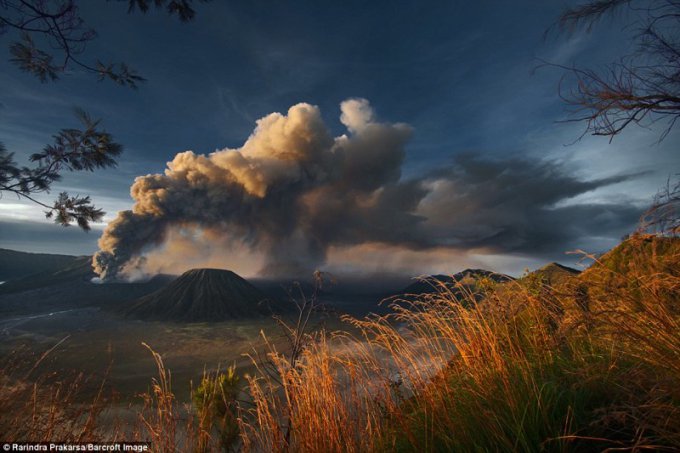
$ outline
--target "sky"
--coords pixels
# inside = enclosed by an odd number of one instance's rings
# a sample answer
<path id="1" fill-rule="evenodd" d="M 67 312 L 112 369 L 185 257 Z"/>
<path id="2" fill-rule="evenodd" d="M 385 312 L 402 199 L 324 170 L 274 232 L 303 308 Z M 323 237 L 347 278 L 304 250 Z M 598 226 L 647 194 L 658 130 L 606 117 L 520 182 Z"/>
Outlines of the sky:
<path id="1" fill-rule="evenodd" d="M 9 63 L 9 34 L 0 37 L 0 139 L 22 164 L 61 128 L 77 126 L 72 107 L 80 107 L 95 116 L 125 149 L 117 168 L 91 173 L 70 173 L 39 199 L 49 202 L 59 190 L 90 196 L 108 215 L 88 233 L 55 225 L 36 206 L 6 194 L 0 200 L 0 247 L 35 252 L 101 255 L 101 268 L 133 277 L 138 273 L 177 272 L 198 266 L 228 267 L 244 275 L 300 273 L 316 267 L 340 273 L 418 275 L 455 272 L 470 266 L 517 275 L 551 261 L 575 265 L 579 257 L 564 252 L 579 249 L 595 253 L 609 249 L 631 230 L 655 193 L 680 167 L 677 130 L 659 142 L 659 125 L 629 128 L 611 142 L 605 137 L 583 136 L 583 123 L 564 122 L 570 115 L 557 90 L 564 72 L 541 62 L 599 68 L 630 51 L 630 34 L 621 18 L 606 19 L 591 30 L 545 34 L 564 7 L 574 2 L 387 2 L 375 1 L 317 2 L 217 1 L 197 5 L 196 19 L 186 25 L 160 11 L 129 15 L 124 2 L 81 2 L 82 18 L 99 33 L 82 58 L 124 61 L 149 80 L 134 91 L 72 69 L 57 82 L 43 84 Z M 137 176 L 145 176 L 135 184 L 141 194 L 134 201 L 129 192 Z M 134 215 L 117 217 L 117 212 L 130 210 L 137 201 Z M 112 220 L 102 245 L 96 243 Z M 191 175 L 201 179 L 200 191 Z"/>

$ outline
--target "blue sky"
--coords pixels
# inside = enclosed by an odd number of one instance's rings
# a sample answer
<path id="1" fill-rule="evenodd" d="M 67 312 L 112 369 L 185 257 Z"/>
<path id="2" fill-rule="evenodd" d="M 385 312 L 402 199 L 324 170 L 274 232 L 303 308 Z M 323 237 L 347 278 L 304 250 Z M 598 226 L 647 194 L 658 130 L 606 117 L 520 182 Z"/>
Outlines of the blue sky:
<path id="1" fill-rule="evenodd" d="M 125 3 L 83 2 L 82 15 L 100 36 L 88 46 L 85 57 L 127 62 L 149 80 L 135 91 L 97 80 L 90 74 L 74 71 L 47 85 L 21 72 L 9 62 L 9 35 L 0 37 L 4 57 L 0 59 L 0 140 L 21 160 L 50 141 L 50 136 L 60 128 L 76 125 L 70 109 L 76 105 L 101 118 L 106 128 L 126 148 L 118 168 L 89 174 L 68 174 L 44 200 L 62 189 L 90 196 L 107 211 L 106 221 L 133 205 L 128 190 L 136 176 L 161 172 L 176 153 L 190 149 L 203 155 L 222 148 L 239 148 L 253 131 L 255 120 L 301 102 L 316 105 L 334 136 L 346 132 L 339 120 L 339 103 L 349 98 L 367 98 L 380 121 L 409 124 L 413 129 L 401 169 L 402 179 L 414 178 L 453 165 L 457 156 L 472 155 L 489 160 L 520 159 L 527 162 L 551 162 L 573 178 L 584 181 L 633 174 L 637 176 L 558 200 L 558 207 L 585 203 L 633 206 L 639 211 L 680 165 L 677 130 L 657 144 L 658 131 L 632 127 L 610 144 L 606 138 L 588 136 L 572 144 L 583 133 L 583 124 L 561 123 L 569 113 L 556 92 L 562 73 L 553 67 L 533 71 L 542 61 L 598 68 L 629 51 L 628 34 L 618 20 L 606 20 L 589 32 L 544 34 L 568 2 L 519 1 L 515 2 L 315 2 L 215 1 L 197 6 L 197 19 L 186 25 L 160 11 L 127 15 Z M 96 252 L 96 241 L 105 225 L 96 225 L 91 234 L 52 225 L 36 207 L 6 195 L 0 201 L 0 248 L 75 254 Z M 456 272 L 455 266 L 478 264 L 508 273 L 549 260 L 574 261 L 559 251 L 576 245 L 572 238 L 546 251 L 475 249 L 451 259 L 440 249 L 413 257 L 418 250 L 369 252 L 374 256 L 418 263 L 423 272 Z M 628 214 L 582 235 L 582 246 L 598 252 L 614 244 L 621 234 L 634 226 Z M 338 269 L 357 265 L 338 252 Z M 394 271 L 414 272 L 405 265 L 395 263 Z"/>

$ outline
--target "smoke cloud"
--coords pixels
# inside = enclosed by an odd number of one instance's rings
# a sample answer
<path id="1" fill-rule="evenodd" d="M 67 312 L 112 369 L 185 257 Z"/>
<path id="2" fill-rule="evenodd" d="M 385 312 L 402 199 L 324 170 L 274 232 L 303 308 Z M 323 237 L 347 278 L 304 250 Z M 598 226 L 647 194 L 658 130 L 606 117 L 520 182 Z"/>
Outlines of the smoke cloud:
<path id="1" fill-rule="evenodd" d="M 336 216 L 324 218 L 326 212 L 346 211 L 353 224 L 344 230 L 348 240 L 361 232 L 377 239 L 390 223 L 384 220 L 375 225 L 363 214 L 389 210 L 385 204 L 400 178 L 405 144 L 411 134 L 411 128 L 403 124 L 378 123 L 368 102 L 362 99 L 352 99 L 341 103 L 342 121 L 348 128 L 349 134 L 333 138 L 324 123 L 317 107 L 302 103 L 291 107 L 285 115 L 273 113 L 257 121 L 256 129 L 241 148 L 220 150 L 206 156 L 189 151 L 177 154 L 164 173 L 137 177 L 130 190 L 135 203 L 132 210 L 119 212 L 117 218 L 109 224 L 99 242 L 100 251 L 94 255 L 94 270 L 105 280 L 116 279 L 123 270 L 140 265 L 144 253 L 163 244 L 172 229 L 196 227 L 225 235 L 232 240 L 239 241 L 266 257 L 263 273 L 293 273 L 322 263 L 331 237 L 324 229 L 328 222 L 336 222 Z M 412 215 L 402 210 L 391 215 L 413 223 Z"/>
<path id="2" fill-rule="evenodd" d="M 257 257 L 248 264 L 260 266 L 261 275 L 300 275 L 325 263 L 329 250 L 366 244 L 379 244 L 413 250 L 432 249 L 508 251 L 517 252 L 560 248 L 585 232 L 595 237 L 629 224 L 638 214 L 634 207 L 623 205 L 600 206 L 582 205 L 558 207 L 559 202 L 630 177 L 626 176 L 583 182 L 569 175 L 558 164 L 517 159 L 493 161 L 467 155 L 458 156 L 449 168 L 410 179 L 401 178 L 406 146 L 412 132 L 407 124 L 392 124 L 378 121 L 369 103 L 363 99 L 352 99 L 342 102 L 340 122 L 347 127 L 347 133 L 333 138 L 316 106 L 303 103 L 291 107 L 285 115 L 275 112 L 257 121 L 255 130 L 241 148 L 220 150 L 206 156 L 189 151 L 177 154 L 163 173 L 137 177 L 130 191 L 135 202 L 132 210 L 121 212 L 106 228 L 92 263 L 103 281 L 129 277 L 140 269 L 161 268 L 163 249 L 176 256 L 189 253 L 196 241 L 211 250 L 211 259 L 219 260 L 214 251 Z"/>

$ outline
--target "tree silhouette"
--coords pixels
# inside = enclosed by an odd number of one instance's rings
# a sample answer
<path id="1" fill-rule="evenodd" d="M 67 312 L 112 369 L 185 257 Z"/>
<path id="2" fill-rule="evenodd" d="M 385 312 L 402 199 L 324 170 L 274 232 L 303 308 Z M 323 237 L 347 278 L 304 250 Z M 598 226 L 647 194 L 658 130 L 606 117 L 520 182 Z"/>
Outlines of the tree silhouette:
<path id="1" fill-rule="evenodd" d="M 60 75 L 70 69 L 77 69 L 96 74 L 100 80 L 108 79 L 120 85 L 136 89 L 145 79 L 125 63 L 87 62 L 83 57 L 88 43 L 97 37 L 96 31 L 88 26 L 80 15 L 77 0 L 0 0 L 0 35 L 18 34 L 18 40 L 10 42 L 11 61 L 22 70 L 35 76 L 43 83 L 58 80 Z M 84 230 L 90 230 L 90 222 L 100 221 L 105 213 L 93 205 L 89 197 L 71 196 L 65 192 L 61 193 L 51 206 L 33 198 L 36 193 L 49 192 L 52 184 L 60 179 L 62 171 L 92 171 L 98 168 L 114 167 L 123 147 L 114 141 L 111 135 L 99 129 L 100 120 L 94 120 L 85 112 L 77 110 L 77 114 L 85 129 L 62 129 L 54 138 L 54 143 L 45 147 L 43 151 L 30 156 L 30 161 L 35 163 L 35 167 L 19 167 L 10 152 L 0 142 L 0 195 L 10 193 L 46 208 L 46 216 L 65 226 L 75 222 Z M 140 11 L 145 14 L 152 6 L 157 9 L 164 8 L 171 15 L 176 15 L 183 23 L 194 19 L 193 0 L 113 0 L 128 3 L 128 12 Z M 204 3 L 211 0 L 196 0 Z"/>
<path id="2" fill-rule="evenodd" d="M 622 13 L 628 20 L 626 30 L 633 30 L 634 52 L 609 65 L 603 70 L 595 70 L 576 67 L 562 67 L 576 78 L 576 88 L 566 93 L 560 89 L 560 94 L 567 103 L 575 107 L 571 121 L 586 122 L 585 133 L 609 137 L 610 141 L 630 124 L 646 126 L 660 120 L 668 120 L 660 138 L 661 140 L 669 133 L 680 115 L 680 0 L 592 0 L 577 7 L 564 10 L 557 23 L 562 30 L 571 31 L 582 26 L 590 29 L 607 15 Z"/>
<path id="3" fill-rule="evenodd" d="M 94 120 L 84 112 L 78 110 L 77 115 L 85 128 L 81 129 L 63 129 L 54 136 L 54 143 L 46 146 L 43 150 L 30 156 L 30 161 L 36 164 L 32 167 L 18 167 L 11 153 L 0 142 L 0 195 L 9 193 L 31 201 L 47 209 L 45 217 L 54 218 L 56 223 L 66 226 L 75 221 L 83 230 L 90 230 L 90 222 L 100 221 L 105 213 L 91 204 L 90 197 L 71 196 L 63 191 L 52 205 L 45 204 L 32 196 L 37 193 L 48 192 L 53 183 L 60 180 L 63 171 L 92 171 L 99 168 L 115 167 L 117 163 L 115 159 L 122 151 L 122 146 L 114 141 L 110 134 L 99 129 L 100 120 Z"/>
<path id="4" fill-rule="evenodd" d="M 24 71 L 36 76 L 41 82 L 58 80 L 60 74 L 73 67 L 96 74 L 100 80 L 109 79 L 120 85 L 136 88 L 146 80 L 124 62 L 113 63 L 100 61 L 88 62 L 81 57 L 86 49 L 86 44 L 97 37 L 96 31 L 88 26 L 80 15 L 77 0 L 0 0 L 0 35 L 13 31 L 19 34 L 19 39 L 10 43 L 11 61 Z M 158 8 L 165 8 L 169 14 L 176 15 L 183 23 L 193 19 L 195 15 L 191 0 L 116 0 L 128 2 L 128 12 L 139 10 L 144 13 L 148 12 L 152 5 Z"/>

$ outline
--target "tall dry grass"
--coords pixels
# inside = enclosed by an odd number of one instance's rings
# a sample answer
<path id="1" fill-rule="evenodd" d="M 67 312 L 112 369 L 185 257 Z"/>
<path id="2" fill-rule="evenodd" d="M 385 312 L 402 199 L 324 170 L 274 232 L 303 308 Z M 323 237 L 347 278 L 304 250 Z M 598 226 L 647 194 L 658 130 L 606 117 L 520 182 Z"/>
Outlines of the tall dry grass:
<path id="1" fill-rule="evenodd" d="M 68 338 L 67 336 L 37 358 L 26 350 L 18 350 L 0 363 L 0 439 L 7 442 L 22 441 L 38 442 L 59 439 L 67 442 L 94 441 L 101 440 L 108 434 L 117 435 L 118 424 L 114 421 L 104 431 L 98 422 L 102 414 L 112 403 L 115 396 L 110 393 L 106 386 L 106 375 L 95 382 L 95 377 L 81 373 L 64 375 L 56 372 L 46 372 L 41 369 L 41 365 L 60 344 Z M 89 389 L 96 388 L 95 392 L 82 392 L 85 387 Z"/>
<path id="2" fill-rule="evenodd" d="M 233 418 L 234 393 L 225 393 L 224 377 L 235 377 L 233 368 L 224 373 L 218 369 L 212 372 L 204 371 L 200 387 L 192 391 L 192 400 L 201 404 L 177 402 L 173 392 L 171 372 L 166 368 L 161 356 L 145 343 L 157 367 L 157 377 L 152 378 L 148 391 L 139 395 L 139 405 L 121 405 L 107 382 L 106 375 L 102 377 L 43 371 L 41 366 L 65 339 L 36 358 L 27 351 L 20 350 L 0 363 L 0 439 L 4 442 L 88 442 L 137 441 L 150 442 L 152 452 L 173 453 L 222 451 L 239 445 L 229 441 L 238 435 L 238 424 Z M 215 406 L 230 407 L 229 411 L 215 410 Z"/>
<path id="3" fill-rule="evenodd" d="M 153 452 L 166 453 L 230 451 L 238 448 L 237 396 L 240 392 L 237 376 L 233 367 L 221 372 L 219 368 L 213 371 L 204 370 L 199 386 L 191 391 L 191 402 L 183 403 L 177 401 L 172 389 L 172 375 L 163 362 L 162 356 L 145 343 L 142 344 L 151 354 L 157 367 L 158 376 L 152 379 L 151 386 L 148 392 L 141 395 L 144 403 L 138 414 L 138 424 L 128 425 L 124 439 L 150 442 Z"/>
<path id="4" fill-rule="evenodd" d="M 236 400 L 238 378 L 206 373 L 198 389 L 196 404 L 180 404 L 173 395 L 171 374 L 164 366 L 162 357 L 149 348 L 159 370 L 133 423 L 111 424 L 100 417 L 111 405 L 99 392 L 86 403 L 75 396 L 82 387 L 78 380 L 64 381 L 32 376 L 41 360 L 25 376 L 4 368 L 0 382 L 0 430 L 3 440 L 149 440 L 155 452 L 242 450 L 268 452 L 469 451 L 623 451 L 676 450 L 680 448 L 680 247 L 677 239 L 639 235 L 598 260 L 585 273 L 550 286 L 539 278 L 528 278 L 502 285 L 488 281 L 478 285 L 460 284 L 455 288 L 440 287 L 436 294 L 392 300 L 392 313 L 363 319 L 345 318 L 349 328 L 341 332 L 306 332 L 306 314 L 285 332 L 298 348 L 280 350 L 271 342 L 267 353 L 252 356 L 257 372 L 245 377 L 249 396 Z M 233 442 L 235 423 L 240 438 Z"/>
<path id="5" fill-rule="evenodd" d="M 551 451 L 672 449 L 680 447 L 680 372 L 680 336 L 678 302 L 680 252 L 676 240 L 671 250 L 666 238 L 638 237 L 630 241 L 623 252 L 626 268 L 611 266 L 612 256 L 595 263 L 591 271 L 558 287 L 539 287 L 525 281 L 473 290 L 462 284 L 453 291 L 443 287 L 437 294 L 393 302 L 393 314 L 361 320 L 346 318 L 359 334 L 318 334 L 296 364 L 286 360 L 286 356 L 272 349 L 267 357 L 276 373 L 263 373 L 248 380 L 254 406 L 242 419 L 243 447 L 250 451 Z"/>

